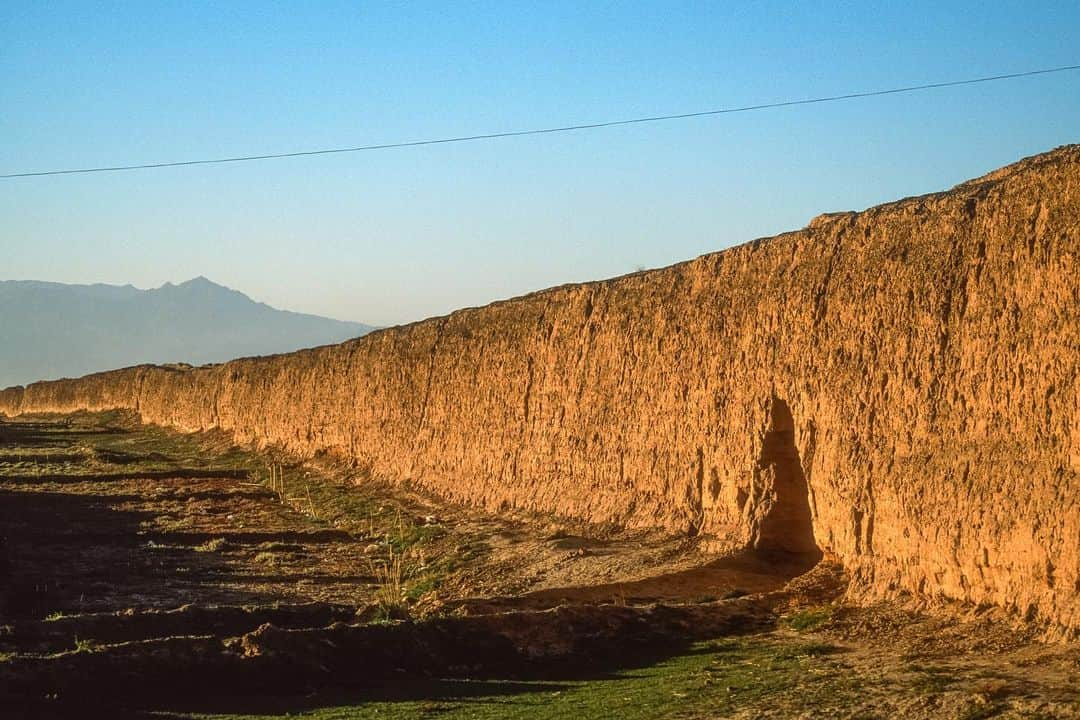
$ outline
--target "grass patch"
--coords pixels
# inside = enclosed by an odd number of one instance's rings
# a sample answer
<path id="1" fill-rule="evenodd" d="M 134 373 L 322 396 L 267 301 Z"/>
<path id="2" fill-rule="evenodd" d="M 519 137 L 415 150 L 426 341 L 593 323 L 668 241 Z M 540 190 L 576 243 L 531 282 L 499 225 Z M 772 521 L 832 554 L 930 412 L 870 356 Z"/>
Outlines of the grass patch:
<path id="1" fill-rule="evenodd" d="M 791 702 L 799 703 L 791 716 L 837 706 L 858 691 L 852 679 L 838 669 L 829 672 L 807 644 L 760 637 L 699 643 L 674 656 L 652 664 L 582 679 L 528 680 L 459 680 L 419 681 L 414 685 L 398 689 L 384 688 L 380 694 L 349 703 L 337 699 L 315 700 L 302 713 L 311 720 L 364 720 L 370 718 L 401 720 L 436 716 L 447 720 L 550 720 L 570 718 L 618 718 L 622 720 L 652 720 L 656 718 L 698 719 L 727 717 L 739 711 L 778 711 L 783 717 Z M 191 717 L 237 720 L 264 720 L 276 715 L 200 715 Z"/>
<path id="2" fill-rule="evenodd" d="M 411 602 L 416 602 L 422 597 L 433 591 L 437 590 L 441 583 L 441 578 L 435 575 L 429 574 L 421 578 L 406 584 L 405 594 L 405 599 Z"/>
<path id="3" fill-rule="evenodd" d="M 835 608 L 830 604 L 811 608 L 789 615 L 783 619 L 783 623 L 792 629 L 800 632 L 811 631 L 829 623 L 833 618 Z"/>
<path id="4" fill-rule="evenodd" d="M 279 559 L 278 555 L 272 552 L 263 551 L 256 554 L 253 559 L 257 563 L 273 566 L 277 565 L 279 563 Z"/>
<path id="5" fill-rule="evenodd" d="M 204 553 L 215 553 L 224 549 L 227 545 L 227 541 L 223 538 L 214 538 L 192 548 L 197 552 Z"/>
<path id="6" fill-rule="evenodd" d="M 447 532 L 445 528 L 439 525 L 423 525 L 407 523 L 400 519 L 400 514 L 396 531 L 388 534 L 386 540 L 395 553 L 404 553 L 412 547 L 431 543 L 445 536 Z"/>

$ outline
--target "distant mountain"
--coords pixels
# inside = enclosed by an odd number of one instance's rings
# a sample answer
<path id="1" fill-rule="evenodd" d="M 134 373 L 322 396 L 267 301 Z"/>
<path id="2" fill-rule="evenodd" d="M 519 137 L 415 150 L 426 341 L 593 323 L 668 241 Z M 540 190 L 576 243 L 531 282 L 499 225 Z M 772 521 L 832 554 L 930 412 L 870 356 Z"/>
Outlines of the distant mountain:
<path id="1" fill-rule="evenodd" d="M 198 365 L 247 356 L 272 354 L 343 341 L 372 331 L 372 326 L 279 310 L 255 301 L 241 293 L 199 277 L 177 285 L 167 283 L 158 289 L 140 290 L 132 286 L 78 285 L 30 281 L 0 281 L 0 388 L 45 379 L 69 377 L 138 364 L 183 362 Z"/>

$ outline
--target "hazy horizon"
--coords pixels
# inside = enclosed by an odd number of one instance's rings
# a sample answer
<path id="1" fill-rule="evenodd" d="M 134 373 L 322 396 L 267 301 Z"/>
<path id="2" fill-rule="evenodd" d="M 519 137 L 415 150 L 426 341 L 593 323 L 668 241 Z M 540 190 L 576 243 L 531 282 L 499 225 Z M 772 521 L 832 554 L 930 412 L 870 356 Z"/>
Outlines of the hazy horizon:
<path id="1" fill-rule="evenodd" d="M 898 198 L 942 190 L 1027 156 L 1080 140 L 1080 72 L 736 115 L 475 143 L 193 168 L 4 180 L 0 186 L 2 275 L 63 283 L 133 284 L 146 289 L 201 274 L 280 308 L 384 326 L 404 323 L 549 287 L 662 266 L 802 226 L 822 212 L 860 209 Z M 0 171 L 13 172 L 290 151 L 519 129 L 788 100 L 1072 64 L 1080 41 L 1080 7 L 1073 3 L 924 3 L 836 8 L 627 3 L 607 6 L 554 3 L 539 7 L 356 6 L 337 2 L 295 11 L 250 3 L 100 8 L 63 3 L 8 5 L 0 13 L 1 55 Z"/>
<path id="2" fill-rule="evenodd" d="M 0 277 L 0 283 L 33 283 L 90 288 L 101 286 L 112 288 L 130 288 L 143 292 L 164 289 L 170 287 L 180 287 L 203 280 L 215 285 L 240 293 L 257 304 L 265 305 L 274 310 L 304 315 L 310 315 L 340 322 L 362 324 L 378 328 L 384 327 L 364 322 L 363 318 L 337 317 L 315 313 L 307 313 L 290 308 L 279 306 L 262 298 L 253 296 L 242 288 L 232 287 L 218 281 L 206 274 L 200 274 L 192 277 L 166 280 L 158 285 L 150 285 L 146 286 L 130 282 L 123 283 L 91 281 L 83 282 L 62 282 L 37 278 L 23 277 L 14 278 Z"/>
<path id="3" fill-rule="evenodd" d="M 129 284 L 67 284 L 37 281 L 0 281 L 0 336 L 6 341 L 0 345 L 0 388 L 145 364 L 187 363 L 196 366 L 238 358 L 283 353 L 321 345 L 334 344 L 365 334 L 375 328 L 370 325 L 279 309 L 253 299 L 246 294 L 200 276 L 178 284 L 170 283 L 144 290 Z"/>

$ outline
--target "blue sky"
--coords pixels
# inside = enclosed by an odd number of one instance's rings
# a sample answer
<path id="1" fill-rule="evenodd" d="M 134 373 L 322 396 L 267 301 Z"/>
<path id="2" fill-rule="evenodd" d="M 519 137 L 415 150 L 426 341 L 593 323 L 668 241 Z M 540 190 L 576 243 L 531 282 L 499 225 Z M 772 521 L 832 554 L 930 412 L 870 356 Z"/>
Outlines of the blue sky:
<path id="1" fill-rule="evenodd" d="M 0 278 L 128 284 L 149 287 L 202 274 L 280 307 L 379 324 L 404 322 L 561 283 L 601 278 L 670 263 L 807 224 L 819 212 L 862 208 L 899 197 L 939 190 L 1030 154 L 1080 140 L 1080 72 L 948 90 L 559 135 L 232 165 L 0 181 Z M 519 129 L 751 104 L 1080 63 L 1080 2 L 739 3 L 559 2 L 540 3 L 5 2 L 0 9 L 0 173 L 311 149 Z"/>

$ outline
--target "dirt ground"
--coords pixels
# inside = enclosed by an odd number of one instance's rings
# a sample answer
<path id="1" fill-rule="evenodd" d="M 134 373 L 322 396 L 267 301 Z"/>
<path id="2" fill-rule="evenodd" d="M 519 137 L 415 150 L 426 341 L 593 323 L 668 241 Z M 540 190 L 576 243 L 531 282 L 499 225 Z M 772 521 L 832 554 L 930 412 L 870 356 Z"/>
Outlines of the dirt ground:
<path id="1" fill-rule="evenodd" d="M 378 484 L 328 457 L 300 463 L 281 454 L 238 449 L 220 434 L 184 435 L 135 423 L 130 415 L 111 414 L 6 419 L 0 422 L 0 701 L 10 717 L 96 713 L 166 717 L 271 716 L 300 711 L 316 717 L 417 717 L 434 702 L 440 717 L 605 716 L 634 696 L 619 715 L 648 717 L 1080 717 L 1080 647 L 1039 642 L 1038 631 L 992 615 L 924 615 L 891 604 L 859 609 L 843 603 L 844 574 L 826 558 L 717 551 L 717 542 L 587 526 L 558 518 L 523 514 L 494 517 L 402 489 Z M 480 680 L 521 683 L 517 693 L 503 685 L 446 688 L 445 684 Z M 561 681 L 559 695 L 544 695 L 529 683 Z"/>

